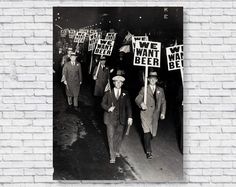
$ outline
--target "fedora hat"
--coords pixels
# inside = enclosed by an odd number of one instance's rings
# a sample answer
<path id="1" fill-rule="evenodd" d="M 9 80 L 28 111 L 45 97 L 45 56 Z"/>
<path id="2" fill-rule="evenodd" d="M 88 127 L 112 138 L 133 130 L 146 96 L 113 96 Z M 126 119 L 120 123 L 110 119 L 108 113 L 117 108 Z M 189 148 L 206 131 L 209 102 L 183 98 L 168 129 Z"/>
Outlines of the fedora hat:
<path id="1" fill-rule="evenodd" d="M 151 72 L 149 72 L 148 78 L 154 77 L 158 78 L 157 72 L 153 71 Z"/>
<path id="2" fill-rule="evenodd" d="M 100 61 L 105 61 L 107 59 L 103 56 L 101 56 L 99 60 Z"/>

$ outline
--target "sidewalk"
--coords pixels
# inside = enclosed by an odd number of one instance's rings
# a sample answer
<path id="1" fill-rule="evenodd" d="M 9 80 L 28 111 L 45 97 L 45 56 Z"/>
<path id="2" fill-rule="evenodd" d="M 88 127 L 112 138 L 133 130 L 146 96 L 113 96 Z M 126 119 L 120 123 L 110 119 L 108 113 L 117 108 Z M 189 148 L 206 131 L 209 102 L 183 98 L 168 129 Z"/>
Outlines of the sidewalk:
<path id="1" fill-rule="evenodd" d="M 168 116 L 165 121 L 159 123 L 158 132 L 156 137 L 152 141 L 153 159 L 149 161 L 146 157 L 143 147 L 141 139 L 142 137 L 139 136 L 143 135 L 137 131 L 139 123 L 134 123 L 130 130 L 130 134 L 125 137 L 122 148 L 122 154 L 134 169 L 138 177 L 138 180 L 152 182 L 150 181 L 157 182 L 171 182 L 184 180 L 182 178 L 183 172 L 182 174 L 183 168 L 183 156 L 178 149 L 174 131 L 173 122 L 172 123 Z"/>

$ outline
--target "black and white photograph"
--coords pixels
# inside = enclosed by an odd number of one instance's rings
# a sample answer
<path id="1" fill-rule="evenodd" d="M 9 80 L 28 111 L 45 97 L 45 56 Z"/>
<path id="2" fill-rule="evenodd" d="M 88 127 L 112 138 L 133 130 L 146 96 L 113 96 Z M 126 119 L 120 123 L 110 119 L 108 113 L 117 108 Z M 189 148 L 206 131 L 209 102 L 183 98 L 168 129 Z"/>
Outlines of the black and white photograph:
<path id="1" fill-rule="evenodd" d="M 132 182 L 174 182 L 183 180 L 183 66 L 183 7 L 53 7 L 53 165 L 54 169 L 53 180 L 119 181 Z"/>

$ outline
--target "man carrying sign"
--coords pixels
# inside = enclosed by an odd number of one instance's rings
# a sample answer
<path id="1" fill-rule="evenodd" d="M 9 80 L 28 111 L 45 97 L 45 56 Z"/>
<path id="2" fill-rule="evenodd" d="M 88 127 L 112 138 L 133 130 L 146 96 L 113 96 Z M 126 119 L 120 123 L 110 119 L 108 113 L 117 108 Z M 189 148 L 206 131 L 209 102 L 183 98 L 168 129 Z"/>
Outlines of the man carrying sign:
<path id="1" fill-rule="evenodd" d="M 142 126 L 144 133 L 144 146 L 147 158 L 148 159 L 152 159 L 151 139 L 156 136 L 158 126 L 158 122 L 159 118 L 159 116 L 161 120 L 165 119 L 166 107 L 166 103 L 164 91 L 161 87 L 157 86 L 156 83 L 158 82 L 157 73 L 155 72 L 150 72 L 148 77 L 148 81 L 149 83 L 147 87 L 147 96 L 146 105 L 144 102 L 144 87 L 140 90 L 139 94 L 136 98 L 135 101 L 141 110 L 140 114 Z"/>

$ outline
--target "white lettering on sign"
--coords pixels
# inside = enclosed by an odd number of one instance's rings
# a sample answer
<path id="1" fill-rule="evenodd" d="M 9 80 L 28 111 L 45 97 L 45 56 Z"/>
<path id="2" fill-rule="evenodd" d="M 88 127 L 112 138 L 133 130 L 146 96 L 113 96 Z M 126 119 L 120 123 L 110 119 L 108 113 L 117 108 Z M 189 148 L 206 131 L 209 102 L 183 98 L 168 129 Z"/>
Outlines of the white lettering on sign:
<path id="1" fill-rule="evenodd" d="M 160 59 L 161 47 L 161 43 L 157 42 L 145 41 L 136 41 L 135 44 L 136 47 L 135 48 L 133 65 L 140 66 L 156 67 L 160 67 Z"/>
<path id="2" fill-rule="evenodd" d="M 167 61 L 168 69 L 169 71 L 174 70 L 180 69 L 183 68 L 183 45 L 174 45 L 176 46 L 166 48 Z"/>

